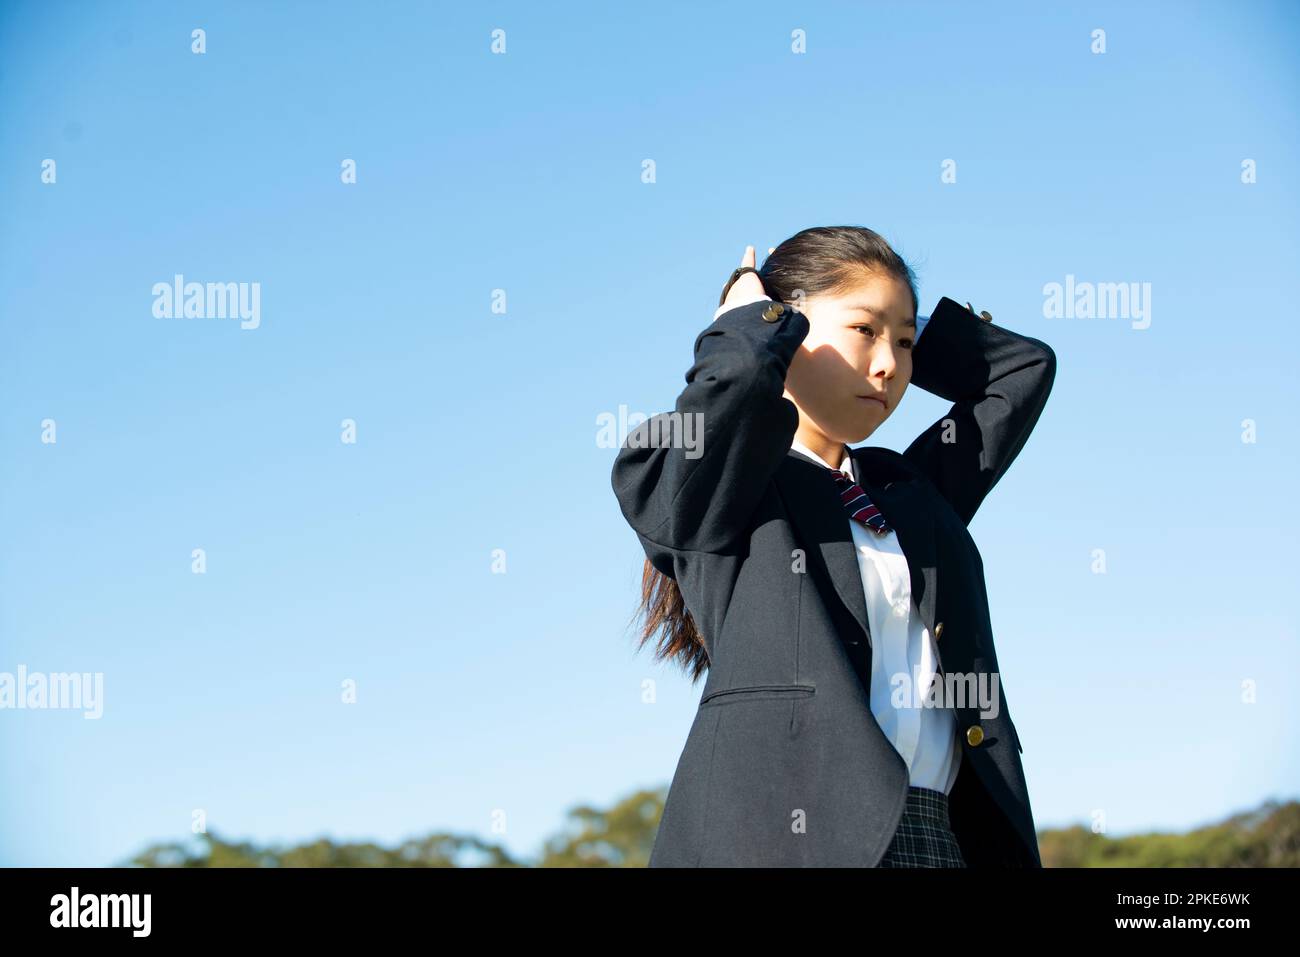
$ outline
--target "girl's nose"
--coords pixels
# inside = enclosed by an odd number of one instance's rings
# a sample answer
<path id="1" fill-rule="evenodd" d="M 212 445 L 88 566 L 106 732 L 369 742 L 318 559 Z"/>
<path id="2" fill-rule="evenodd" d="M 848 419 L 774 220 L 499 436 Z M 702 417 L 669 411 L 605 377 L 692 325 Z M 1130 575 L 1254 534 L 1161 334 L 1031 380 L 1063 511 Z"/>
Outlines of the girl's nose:
<path id="1" fill-rule="evenodd" d="M 878 343 L 873 351 L 871 371 L 873 375 L 883 374 L 887 378 L 892 377 L 897 364 L 893 346 L 886 343 Z"/>

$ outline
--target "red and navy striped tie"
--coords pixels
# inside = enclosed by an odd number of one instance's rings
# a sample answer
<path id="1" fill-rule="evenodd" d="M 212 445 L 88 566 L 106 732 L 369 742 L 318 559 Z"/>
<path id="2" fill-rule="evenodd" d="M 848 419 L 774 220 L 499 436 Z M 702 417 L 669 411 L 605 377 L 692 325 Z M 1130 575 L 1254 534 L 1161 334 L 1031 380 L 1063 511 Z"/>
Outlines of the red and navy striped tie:
<path id="1" fill-rule="evenodd" d="M 870 529 L 881 535 L 885 534 L 891 530 L 884 516 L 862 488 L 853 479 L 848 473 L 832 468 L 831 473 L 839 488 L 842 502 L 853 520 L 860 522 Z"/>

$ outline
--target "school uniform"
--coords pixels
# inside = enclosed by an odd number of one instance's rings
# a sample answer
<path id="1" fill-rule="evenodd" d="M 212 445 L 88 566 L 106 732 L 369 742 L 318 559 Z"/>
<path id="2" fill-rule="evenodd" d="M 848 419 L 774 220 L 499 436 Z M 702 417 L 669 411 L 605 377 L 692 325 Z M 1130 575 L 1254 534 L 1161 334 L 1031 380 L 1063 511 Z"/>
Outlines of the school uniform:
<path id="1" fill-rule="evenodd" d="M 878 532 L 846 515 L 853 541 L 866 601 L 872 646 L 869 698 L 871 710 L 887 739 L 908 766 L 908 798 L 900 824 L 880 866 L 965 866 L 948 818 L 948 796 L 960 767 L 961 753 L 952 709 L 922 706 L 910 695 L 900 704 L 894 697 L 900 675 L 923 687 L 941 679 L 937 646 L 910 596 L 910 572 L 895 531 L 886 525 Z M 791 449 L 830 470 L 830 463 L 796 439 Z M 858 473 L 846 446 L 837 468 L 856 482 Z"/>
<path id="2" fill-rule="evenodd" d="M 710 666 L 696 714 L 675 770 L 650 860 L 650 866 L 1042 866 L 1016 734 L 997 664 L 981 558 L 966 528 L 980 504 L 1017 456 L 1041 414 L 1055 376 L 1055 355 L 1045 343 L 1000 327 L 945 297 L 925 322 L 914 346 L 912 383 L 954 404 L 901 454 L 881 447 L 852 447 L 833 467 L 794 439 L 799 412 L 782 394 L 788 364 L 809 330 L 807 318 L 787 304 L 761 301 L 721 311 L 695 339 L 695 359 L 672 413 L 663 413 L 633 429 L 615 458 L 611 479 L 618 504 L 654 567 L 676 580 L 709 654 Z M 914 679 L 913 695 L 950 674 L 981 682 L 992 702 L 964 699 L 939 708 L 901 707 L 890 699 L 899 673 Z M 670 428 L 687 414 L 703 425 L 701 448 L 695 449 Z M 842 492 L 853 485 L 870 508 L 851 518 Z"/>

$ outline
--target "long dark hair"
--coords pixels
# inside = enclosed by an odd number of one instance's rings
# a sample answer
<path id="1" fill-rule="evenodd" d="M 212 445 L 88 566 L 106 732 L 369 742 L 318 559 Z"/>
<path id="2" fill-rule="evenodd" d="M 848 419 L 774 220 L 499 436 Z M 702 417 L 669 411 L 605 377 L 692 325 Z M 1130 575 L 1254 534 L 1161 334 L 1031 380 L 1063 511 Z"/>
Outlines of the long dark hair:
<path id="1" fill-rule="evenodd" d="M 884 273 L 905 283 L 912 295 L 914 317 L 917 309 L 916 279 L 912 269 L 879 234 L 865 227 L 840 226 L 807 228 L 779 244 L 757 270 L 765 291 L 773 300 L 797 304 L 801 298 L 846 293 L 867 275 Z M 675 580 L 659 571 L 647 558 L 643 569 L 641 602 L 636 614 L 645 616 L 637 650 L 660 633 L 654 658 L 661 660 L 677 659 L 694 684 L 710 665 L 707 650 Z"/>

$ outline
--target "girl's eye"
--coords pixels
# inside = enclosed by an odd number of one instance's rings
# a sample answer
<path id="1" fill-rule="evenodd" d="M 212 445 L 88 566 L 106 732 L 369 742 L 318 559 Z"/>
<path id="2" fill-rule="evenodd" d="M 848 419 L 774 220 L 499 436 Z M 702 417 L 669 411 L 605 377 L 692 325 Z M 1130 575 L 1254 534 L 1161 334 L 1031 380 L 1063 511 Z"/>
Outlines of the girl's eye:
<path id="1" fill-rule="evenodd" d="M 910 338 L 904 338 L 899 340 L 899 345 L 911 351 L 915 340 Z M 870 333 L 873 338 L 875 334 L 873 329 L 869 326 L 852 327 L 863 333 Z"/>

